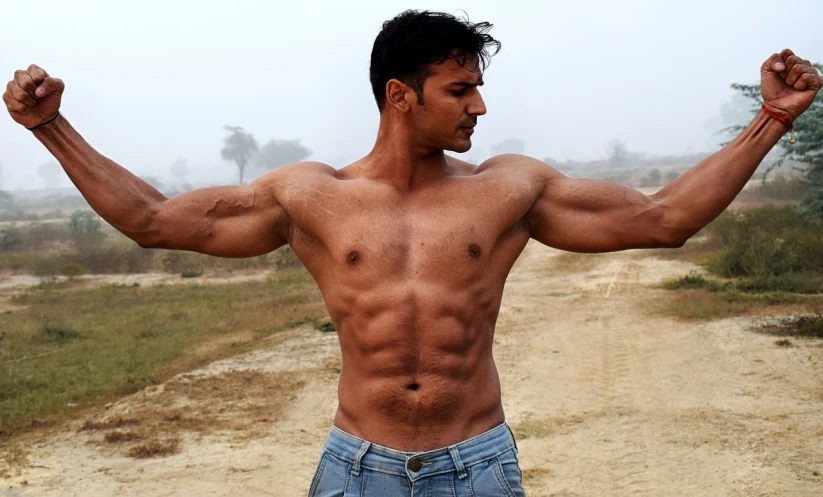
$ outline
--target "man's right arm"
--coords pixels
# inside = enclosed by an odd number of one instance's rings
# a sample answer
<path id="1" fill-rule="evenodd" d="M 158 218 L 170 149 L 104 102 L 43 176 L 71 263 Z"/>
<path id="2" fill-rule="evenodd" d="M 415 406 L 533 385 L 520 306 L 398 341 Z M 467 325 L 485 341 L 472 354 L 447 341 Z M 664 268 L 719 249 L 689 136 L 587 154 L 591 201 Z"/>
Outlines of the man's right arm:
<path id="1" fill-rule="evenodd" d="M 271 172 L 248 185 L 208 188 L 189 192 L 169 199 L 147 183 L 93 149 L 58 112 L 63 86 L 61 81 L 50 77 L 36 65 L 25 71 L 18 71 L 2 97 L 9 111 L 17 122 L 29 128 L 57 159 L 93 209 L 114 227 L 144 247 L 187 250 L 225 257 L 249 257 L 267 253 L 287 243 L 289 221 L 285 210 L 276 199 L 280 176 L 289 174 L 290 167 Z"/>

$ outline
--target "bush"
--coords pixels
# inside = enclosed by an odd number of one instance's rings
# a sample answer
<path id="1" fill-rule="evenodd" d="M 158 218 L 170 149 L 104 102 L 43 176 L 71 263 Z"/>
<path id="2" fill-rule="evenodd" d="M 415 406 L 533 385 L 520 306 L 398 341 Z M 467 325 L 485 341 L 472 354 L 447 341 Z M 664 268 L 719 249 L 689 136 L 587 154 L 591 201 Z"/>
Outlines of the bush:
<path id="1" fill-rule="evenodd" d="M 662 287 L 669 290 L 692 289 L 706 289 L 712 291 L 719 291 L 725 289 L 727 285 L 706 279 L 703 276 L 696 273 L 690 273 L 689 275 L 664 282 Z"/>
<path id="2" fill-rule="evenodd" d="M 709 227 L 709 234 L 721 247 L 720 253 L 710 260 L 707 267 L 712 273 L 725 277 L 743 277 L 758 278 L 763 281 L 770 277 L 796 273 L 808 273 L 823 276 L 823 226 L 802 216 L 796 209 L 788 207 L 780 208 L 769 206 L 740 213 L 725 212 Z"/>
<path id="3" fill-rule="evenodd" d="M 776 323 L 768 324 L 758 327 L 756 331 L 769 334 L 781 336 L 792 336 L 816 338 L 823 338 L 823 315 L 810 315 L 793 317 L 781 320 Z"/>
<path id="4" fill-rule="evenodd" d="M 808 294 L 823 294 L 823 275 L 806 273 L 788 273 L 775 276 L 765 276 L 750 278 L 746 278 L 736 282 L 735 287 L 744 292 L 758 293 L 774 291 Z"/>
<path id="5" fill-rule="evenodd" d="M 278 249 L 274 252 L 274 264 L 277 269 L 293 269 L 302 267 L 302 264 L 290 246 L 286 245 Z"/>
<path id="6" fill-rule="evenodd" d="M 176 273 L 181 274 L 185 277 L 191 277 L 203 275 L 203 260 L 205 256 L 193 252 L 175 251 L 166 251 L 162 261 L 164 270 L 169 273 Z"/>
<path id="7" fill-rule="evenodd" d="M 16 227 L 13 225 L 4 228 L 0 228 L 0 251 L 8 250 L 15 246 L 18 242 L 18 233 Z"/>
<path id="8" fill-rule="evenodd" d="M 85 274 L 85 270 L 82 265 L 75 262 L 70 263 L 66 264 L 60 268 L 60 274 L 70 279 L 70 280 L 78 276 Z"/>
<path id="9" fill-rule="evenodd" d="M 75 211 L 68 220 L 67 227 L 69 232 L 78 250 L 83 251 L 99 246 L 104 237 L 101 231 L 101 224 L 98 218 L 93 212 L 85 211 Z"/>

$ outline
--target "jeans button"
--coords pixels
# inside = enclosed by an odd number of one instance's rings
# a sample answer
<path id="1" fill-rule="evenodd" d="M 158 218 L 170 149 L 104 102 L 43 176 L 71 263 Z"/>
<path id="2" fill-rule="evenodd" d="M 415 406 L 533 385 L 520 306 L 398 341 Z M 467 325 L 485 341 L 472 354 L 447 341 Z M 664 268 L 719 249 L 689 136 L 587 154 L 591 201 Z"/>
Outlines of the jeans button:
<path id="1" fill-rule="evenodd" d="M 415 472 L 419 471 L 422 467 L 422 462 L 418 459 L 416 458 L 409 461 L 408 465 L 409 469 L 410 469 Z"/>

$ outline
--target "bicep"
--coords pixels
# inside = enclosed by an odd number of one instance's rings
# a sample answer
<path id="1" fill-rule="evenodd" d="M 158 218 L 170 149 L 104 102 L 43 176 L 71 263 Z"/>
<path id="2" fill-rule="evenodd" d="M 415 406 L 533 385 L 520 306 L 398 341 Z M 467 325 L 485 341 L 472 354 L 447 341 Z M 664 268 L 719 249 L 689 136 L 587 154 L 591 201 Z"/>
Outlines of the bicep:
<path id="1" fill-rule="evenodd" d="M 648 196 L 630 188 L 611 183 L 593 180 L 568 178 L 552 170 L 544 179 L 544 188 L 529 212 L 529 221 L 532 237 L 544 244 L 557 248 L 577 252 L 604 252 L 638 248 L 668 247 L 674 245 L 665 226 L 664 203 L 652 196 Z"/>
<path id="2" fill-rule="evenodd" d="M 217 187 L 196 190 L 179 195 L 163 202 L 156 207 L 151 225 L 150 247 L 187 250 L 222 257 L 252 257 L 270 252 L 287 243 L 288 219 L 287 214 L 275 197 L 273 190 L 265 181 L 258 180 L 248 185 Z"/>

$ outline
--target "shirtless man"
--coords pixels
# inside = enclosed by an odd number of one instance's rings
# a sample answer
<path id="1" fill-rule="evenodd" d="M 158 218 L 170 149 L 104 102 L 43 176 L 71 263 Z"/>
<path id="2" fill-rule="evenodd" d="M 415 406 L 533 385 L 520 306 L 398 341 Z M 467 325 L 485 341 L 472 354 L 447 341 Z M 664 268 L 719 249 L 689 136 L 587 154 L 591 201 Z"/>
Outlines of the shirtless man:
<path id="1" fill-rule="evenodd" d="M 809 63 L 787 50 L 771 55 L 760 68 L 765 109 L 738 138 L 651 197 L 615 184 L 568 178 L 539 160 L 511 154 L 491 158 L 478 167 L 445 155 L 444 151 L 469 151 L 474 125 L 487 111 L 479 91 L 486 62 L 500 44 L 488 35 L 489 23 L 472 24 L 445 14 L 408 11 L 385 23 L 373 46 L 370 77 L 380 113 L 380 127 L 372 152 L 341 170 L 316 162 L 293 164 L 270 172 L 248 185 L 207 188 L 169 198 L 93 149 L 58 111 L 64 84 L 35 65 L 17 72 L 2 96 L 13 119 L 33 132 L 62 165 L 92 207 L 106 221 L 144 247 L 194 251 L 224 257 L 249 257 L 264 254 L 288 243 L 317 282 L 338 332 L 343 361 L 339 384 L 339 406 L 310 490 L 310 496 L 369 495 L 523 496 L 514 441 L 505 423 L 498 377 L 492 354 L 493 335 L 506 275 L 530 238 L 565 251 L 598 252 L 650 247 L 678 247 L 727 207 L 769 151 L 811 104 L 823 81 Z"/>

